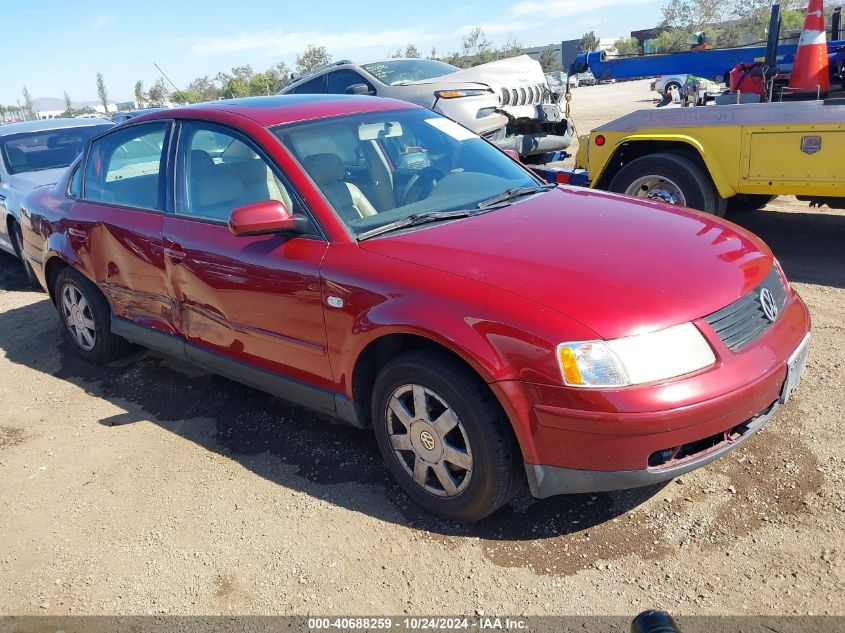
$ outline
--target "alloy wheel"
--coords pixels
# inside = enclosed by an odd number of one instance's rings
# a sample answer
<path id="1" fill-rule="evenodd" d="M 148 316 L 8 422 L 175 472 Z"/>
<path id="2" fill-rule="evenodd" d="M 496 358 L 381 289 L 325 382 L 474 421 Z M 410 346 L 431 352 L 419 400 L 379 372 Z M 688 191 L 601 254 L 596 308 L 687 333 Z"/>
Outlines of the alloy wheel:
<path id="1" fill-rule="evenodd" d="M 466 431 L 458 415 L 440 395 L 420 384 L 405 384 L 394 390 L 387 404 L 387 429 L 391 447 L 398 462 L 417 485 L 433 495 L 441 497 L 454 497 L 462 493 L 470 483 L 473 466 L 472 451 Z"/>
<path id="2" fill-rule="evenodd" d="M 62 312 L 69 331 L 80 348 L 86 351 L 92 350 L 96 343 L 96 333 L 94 319 L 87 301 L 82 293 L 74 283 L 66 283 L 63 288 L 61 300 L 62 306 Z"/>

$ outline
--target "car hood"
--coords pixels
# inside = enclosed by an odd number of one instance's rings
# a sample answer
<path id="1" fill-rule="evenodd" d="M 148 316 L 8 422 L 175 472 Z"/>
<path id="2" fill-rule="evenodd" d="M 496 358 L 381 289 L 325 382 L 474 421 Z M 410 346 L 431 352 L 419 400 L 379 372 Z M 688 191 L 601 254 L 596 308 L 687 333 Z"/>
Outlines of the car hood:
<path id="1" fill-rule="evenodd" d="M 519 56 L 491 62 L 445 75 L 437 78 L 412 82 L 404 85 L 439 84 L 481 84 L 496 89 L 504 87 L 513 88 L 527 85 L 546 84 L 547 80 L 541 66 L 538 62 L 527 55 Z"/>
<path id="2" fill-rule="evenodd" d="M 664 328 L 703 317 L 729 304 L 759 284 L 772 267 L 772 254 L 761 240 L 733 224 L 705 213 L 583 189 L 562 187 L 480 215 L 361 242 L 361 247 L 385 256 L 457 275 L 526 297 L 573 318 L 607 339 Z"/>
<path id="3" fill-rule="evenodd" d="M 20 173 L 11 175 L 9 179 L 10 186 L 20 191 L 27 192 L 37 187 L 54 184 L 60 179 L 67 168 L 63 167 L 62 168 L 50 169 Z"/>

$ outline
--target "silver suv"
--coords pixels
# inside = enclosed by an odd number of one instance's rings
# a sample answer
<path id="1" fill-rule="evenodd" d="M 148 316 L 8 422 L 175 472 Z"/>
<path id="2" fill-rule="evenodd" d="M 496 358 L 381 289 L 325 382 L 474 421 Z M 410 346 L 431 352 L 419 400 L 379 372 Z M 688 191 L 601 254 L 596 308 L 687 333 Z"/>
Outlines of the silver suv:
<path id="1" fill-rule="evenodd" d="M 559 105 L 560 95 L 550 87 L 539 63 L 524 55 L 484 64 L 463 70 L 436 60 L 426 59 L 395 59 L 359 64 L 346 60 L 332 63 L 291 82 L 278 94 L 361 94 L 395 98 L 427 107 L 456 121 L 503 149 L 514 150 L 524 157 L 536 156 L 542 153 L 566 149 L 570 143 L 572 126 L 565 119 Z"/>

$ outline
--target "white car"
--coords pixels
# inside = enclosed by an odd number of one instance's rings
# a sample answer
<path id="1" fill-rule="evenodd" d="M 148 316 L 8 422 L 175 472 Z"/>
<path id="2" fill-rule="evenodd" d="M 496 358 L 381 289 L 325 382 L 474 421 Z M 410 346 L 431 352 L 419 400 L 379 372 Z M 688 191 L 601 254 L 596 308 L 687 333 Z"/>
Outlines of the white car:
<path id="1" fill-rule="evenodd" d="M 84 149 L 89 139 L 113 126 L 112 122 L 101 119 L 69 119 L 58 118 L 0 125 L 0 250 L 20 258 L 21 250 L 20 204 L 25 195 L 35 188 L 57 182 L 65 170 Z"/>
<path id="2" fill-rule="evenodd" d="M 560 94 L 551 88 L 539 63 L 526 55 L 491 62 L 463 70 L 436 60 L 426 59 L 393 59 L 359 64 L 346 60 L 332 63 L 291 82 L 278 94 L 365 94 L 399 99 L 427 107 L 456 121 L 504 150 L 514 150 L 524 157 L 565 149 L 570 145 L 572 126 L 565 119 L 559 104 Z"/>
<path id="3" fill-rule="evenodd" d="M 670 91 L 673 87 L 676 88 L 680 91 L 686 84 L 689 77 L 688 73 L 675 75 L 658 76 L 651 85 L 651 89 L 663 95 Z"/>

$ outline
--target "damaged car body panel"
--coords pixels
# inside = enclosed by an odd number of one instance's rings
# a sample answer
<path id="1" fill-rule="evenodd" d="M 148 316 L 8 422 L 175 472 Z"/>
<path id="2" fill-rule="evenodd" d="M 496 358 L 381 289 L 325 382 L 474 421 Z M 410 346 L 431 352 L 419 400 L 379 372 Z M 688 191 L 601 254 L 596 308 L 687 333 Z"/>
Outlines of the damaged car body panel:
<path id="1" fill-rule="evenodd" d="M 324 94 L 367 94 L 399 99 L 429 108 L 460 123 L 504 150 L 514 150 L 525 157 L 566 149 L 570 145 L 572 126 L 567 122 L 559 104 L 560 95 L 550 87 L 539 63 L 525 54 L 461 70 L 437 60 L 415 59 L 397 59 L 361 64 L 345 61 L 324 66 L 311 74 L 294 80 L 279 94 Z"/>

